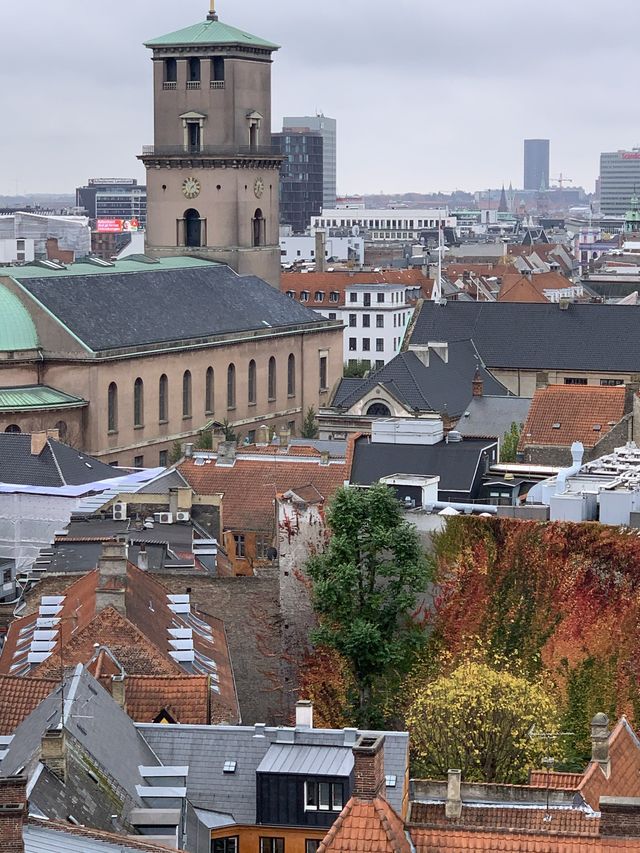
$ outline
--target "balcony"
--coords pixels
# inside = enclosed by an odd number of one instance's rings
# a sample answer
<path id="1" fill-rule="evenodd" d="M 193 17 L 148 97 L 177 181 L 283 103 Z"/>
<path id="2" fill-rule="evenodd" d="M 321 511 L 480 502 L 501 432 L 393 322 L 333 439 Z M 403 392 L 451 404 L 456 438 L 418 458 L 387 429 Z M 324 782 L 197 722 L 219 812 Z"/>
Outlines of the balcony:
<path id="1" fill-rule="evenodd" d="M 165 81 L 163 84 L 163 89 L 166 90 L 176 90 L 177 88 L 177 82 L 173 81 Z"/>
<path id="2" fill-rule="evenodd" d="M 225 87 L 225 81 L 214 80 L 210 80 L 210 89 L 224 89 Z"/>
<path id="3" fill-rule="evenodd" d="M 182 157 L 197 156 L 244 156 L 267 157 L 282 156 L 276 146 L 226 146 L 222 145 L 216 146 L 203 146 L 198 148 L 187 146 L 164 146 L 144 145 L 142 151 L 142 156 L 155 156 L 159 157 L 176 156 Z"/>
<path id="4" fill-rule="evenodd" d="M 189 90 L 199 90 L 201 87 L 201 81 L 197 80 L 193 80 L 195 81 L 187 81 L 186 84 L 186 89 Z"/>

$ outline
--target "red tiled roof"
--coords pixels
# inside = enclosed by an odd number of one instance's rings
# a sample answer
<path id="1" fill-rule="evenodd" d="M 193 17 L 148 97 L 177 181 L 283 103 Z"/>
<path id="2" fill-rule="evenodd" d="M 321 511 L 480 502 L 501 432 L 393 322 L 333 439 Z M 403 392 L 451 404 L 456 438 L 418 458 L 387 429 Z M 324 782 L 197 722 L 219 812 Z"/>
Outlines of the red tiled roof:
<path id="1" fill-rule="evenodd" d="M 551 385 L 546 388 L 536 389 L 520 441 L 520 449 L 533 445 L 569 447 L 574 441 L 581 441 L 585 447 L 592 447 L 624 416 L 625 390 L 623 386 L 610 387 L 570 385 Z M 593 430 L 598 424 L 601 430 Z"/>
<path id="2" fill-rule="evenodd" d="M 465 851 L 465 853 L 628 853 L 638 853 L 640 841 L 636 838 L 610 838 L 567 836 L 551 833 L 539 833 L 493 832 L 435 827 L 433 828 L 411 828 L 411 834 L 417 853 L 451 853 L 451 851 Z"/>
<path id="3" fill-rule="evenodd" d="M 257 531 L 273 534 L 275 526 L 275 496 L 289 490 L 311 485 L 327 500 L 342 486 L 347 474 L 346 464 L 342 461 L 332 461 L 327 465 L 300 461 L 294 458 L 298 453 L 283 455 L 274 454 L 271 447 L 270 460 L 247 460 L 239 456 L 233 466 L 216 466 L 214 458 L 210 464 L 198 465 L 192 460 L 187 460 L 180 464 L 179 471 L 193 489 L 199 494 L 223 494 L 222 505 L 223 526 L 226 530 L 241 531 Z M 302 449 L 295 447 L 293 451 Z"/>
<path id="4" fill-rule="evenodd" d="M 346 288 L 355 285 L 379 284 L 402 285 L 409 287 L 421 287 L 423 298 L 430 299 L 434 279 L 426 278 L 420 269 L 400 269 L 375 272 L 311 272 L 307 273 L 293 272 L 282 272 L 280 289 L 284 293 L 293 291 L 298 299 L 303 291 L 309 291 L 308 306 L 317 306 L 321 304 L 330 307 L 344 305 Z M 340 299 L 336 302 L 329 302 L 330 292 L 337 292 Z M 314 300 L 316 291 L 321 291 L 324 295 L 322 302 Z"/>
<path id="5" fill-rule="evenodd" d="M 369 800 L 352 797 L 319 846 L 318 853 L 370 853 L 411 853 L 411 846 L 406 836 L 402 820 L 387 801 L 381 797 Z"/>
<path id="6" fill-rule="evenodd" d="M 601 796 L 640 798 L 640 743 L 624 715 L 613 729 L 609 737 L 610 774 L 608 779 L 598 762 L 591 762 L 584 774 L 583 779 L 578 789 L 587 803 L 594 809 L 598 809 Z"/>
<path id="7" fill-rule="evenodd" d="M 530 277 L 519 273 L 509 273 L 503 277 L 498 299 L 501 302 L 534 303 L 546 303 L 550 301 L 544 294 L 544 290 L 561 290 L 570 286 L 570 282 L 558 272 L 532 274 Z"/>
<path id="8" fill-rule="evenodd" d="M 584 773 L 574 773 L 541 770 L 537 771 L 532 771 L 530 774 L 529 784 L 533 787 L 542 787 L 557 790 L 576 790 L 579 786 L 583 779 Z"/>
<path id="9" fill-rule="evenodd" d="M 177 723 L 200 725 L 228 722 L 228 718 L 219 715 L 213 720 L 209 712 L 209 698 L 210 690 L 208 677 L 203 675 L 187 676 L 145 676 L 139 675 L 125 678 L 125 691 L 127 711 L 136 722 L 154 722 L 162 711 L 166 710 Z"/>
<path id="10" fill-rule="evenodd" d="M 59 685 L 60 681 L 55 679 L 47 680 L 35 678 L 4 675 L 0 675 L 0 736 L 11 735 L 27 716 Z"/>
<path id="11" fill-rule="evenodd" d="M 411 823 L 429 826 L 461 827 L 516 832 L 550 832 L 572 834 L 584 836 L 597 835 L 599 830 L 599 821 L 577 809 L 561 808 L 553 808 L 548 811 L 544 808 L 519 807 L 514 805 L 477 807 L 463 805 L 460 819 L 451 819 L 446 817 L 444 804 L 428 804 L 415 802 L 411 808 Z"/>

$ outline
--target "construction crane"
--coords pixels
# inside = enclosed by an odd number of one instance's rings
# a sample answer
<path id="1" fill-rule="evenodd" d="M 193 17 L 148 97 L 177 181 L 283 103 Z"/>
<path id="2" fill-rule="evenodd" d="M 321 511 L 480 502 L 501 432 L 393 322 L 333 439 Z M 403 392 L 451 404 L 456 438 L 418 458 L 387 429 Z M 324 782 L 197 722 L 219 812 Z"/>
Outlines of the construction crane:
<path id="1" fill-rule="evenodd" d="M 557 183 L 560 189 L 562 189 L 565 183 L 573 183 L 573 179 L 564 176 L 561 172 L 557 178 L 552 178 L 551 181 Z"/>

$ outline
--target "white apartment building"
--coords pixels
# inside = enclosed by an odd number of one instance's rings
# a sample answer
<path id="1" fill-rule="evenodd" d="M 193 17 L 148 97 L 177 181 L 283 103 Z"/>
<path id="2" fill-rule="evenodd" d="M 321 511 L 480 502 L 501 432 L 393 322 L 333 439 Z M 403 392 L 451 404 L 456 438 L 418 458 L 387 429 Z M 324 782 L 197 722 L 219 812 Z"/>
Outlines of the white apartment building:
<path id="1" fill-rule="evenodd" d="M 296 262 L 315 262 L 316 241 L 315 236 L 299 235 L 280 235 L 281 264 L 292 264 Z M 339 261 L 352 261 L 361 266 L 364 262 L 364 239 L 360 237 L 336 237 L 328 236 L 325 242 L 325 256 L 327 260 L 333 258 Z"/>
<path id="2" fill-rule="evenodd" d="M 373 209 L 338 208 L 334 209 L 323 209 L 320 215 L 311 218 L 311 233 L 315 234 L 316 229 L 328 230 L 336 228 L 351 229 L 355 236 L 360 231 L 366 231 L 367 239 L 375 241 L 408 240 L 417 240 L 423 230 L 439 228 L 455 228 L 457 224 L 456 218 L 450 215 L 448 209 Z"/>
<path id="3" fill-rule="evenodd" d="M 35 257 L 35 241 L 32 239 L 24 239 L 12 237 L 0 237 L 0 264 L 27 263 L 32 262 Z"/>
<path id="4" fill-rule="evenodd" d="M 344 363 L 367 362 L 371 368 L 379 368 L 388 362 L 400 351 L 405 333 L 415 308 L 406 301 L 406 285 L 374 284 L 358 284 L 345 288 L 345 304 L 329 308 L 314 309 L 330 319 L 338 319 L 344 321 Z"/>

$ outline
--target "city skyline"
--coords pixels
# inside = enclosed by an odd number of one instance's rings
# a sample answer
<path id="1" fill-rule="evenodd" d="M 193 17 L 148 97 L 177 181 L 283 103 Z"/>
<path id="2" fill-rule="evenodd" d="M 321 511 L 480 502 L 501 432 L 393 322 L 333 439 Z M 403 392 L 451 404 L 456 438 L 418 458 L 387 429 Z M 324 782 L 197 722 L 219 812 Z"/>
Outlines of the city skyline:
<path id="1" fill-rule="evenodd" d="M 536 16 L 503 0 L 491 0 L 460 15 L 458 10 L 416 0 L 401 0 L 391 9 L 378 0 L 352 0 L 348 6 L 327 0 L 320 16 L 315 8 L 283 0 L 267 6 L 255 0 L 218 0 L 220 19 L 282 45 L 273 65 L 273 131 L 280 130 L 283 116 L 321 111 L 338 121 L 338 189 L 340 193 L 475 190 L 502 185 L 522 186 L 522 145 L 525 137 L 551 139 L 551 178 L 561 173 L 593 192 L 601 152 L 631 147 L 638 142 L 629 116 L 625 69 L 634 61 L 633 26 L 619 29 L 614 43 L 598 43 L 597 63 L 591 59 L 588 44 L 596 44 L 600 23 L 596 0 L 584 4 L 578 17 L 572 4 L 542 0 Z M 95 174 L 143 177 L 144 171 L 135 157 L 152 138 L 151 61 L 142 41 L 206 18 L 208 0 L 187 0 L 180 5 L 142 0 L 118 14 L 118 5 L 93 6 L 89 15 L 79 15 L 77 2 L 62 0 L 53 7 L 26 0 L 20 4 L 2 4 L 0 19 L 6 42 L 0 70 L 4 115 L 17 117 L 16 130 L 0 137 L 0 194 L 69 192 Z M 634 0 L 620 0 L 619 19 L 640 19 Z M 24 63 L 27 33 L 31 60 Z M 616 87 L 604 68 L 615 69 Z"/>

